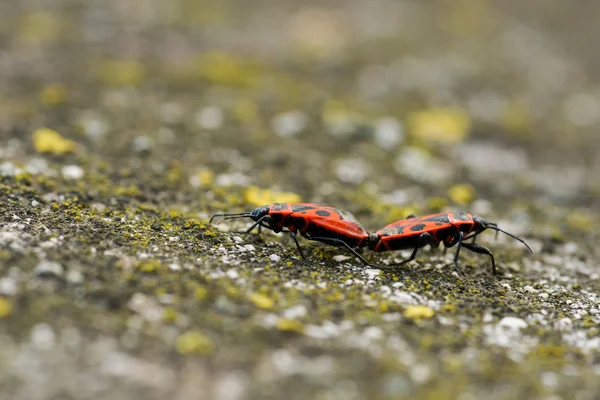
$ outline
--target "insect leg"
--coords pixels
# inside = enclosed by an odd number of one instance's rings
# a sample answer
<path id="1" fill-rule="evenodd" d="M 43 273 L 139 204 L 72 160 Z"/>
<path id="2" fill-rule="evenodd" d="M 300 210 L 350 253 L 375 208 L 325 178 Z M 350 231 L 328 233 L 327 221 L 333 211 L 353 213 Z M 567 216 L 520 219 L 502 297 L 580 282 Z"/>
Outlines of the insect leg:
<path id="1" fill-rule="evenodd" d="M 400 266 L 405 264 L 413 260 L 414 260 L 419 249 L 429 244 L 437 244 L 437 242 L 433 236 L 427 232 L 423 232 L 419 237 L 417 241 L 417 243 L 410 257 L 396 265 L 396 266 Z"/>
<path id="2" fill-rule="evenodd" d="M 320 241 L 324 243 L 329 244 L 336 243 L 345 246 L 347 250 L 351 252 L 354 256 L 361 260 L 366 266 L 370 266 L 376 268 L 383 269 L 375 265 L 371 264 L 347 244 L 347 243 L 340 239 L 335 238 L 313 237 L 306 237 L 310 240 Z"/>
<path id="3" fill-rule="evenodd" d="M 296 233 L 291 231 L 289 231 L 290 236 L 291 236 L 295 243 L 297 247 L 297 248 L 301 255 L 303 259 L 307 259 L 306 258 L 303 253 L 301 248 L 297 240 Z"/>
<path id="4" fill-rule="evenodd" d="M 246 233 L 248 233 L 252 231 L 256 226 L 264 226 L 263 224 L 263 220 L 267 219 L 269 216 L 270 215 L 265 215 L 256 221 L 251 227 L 246 230 Z"/>
<path id="5" fill-rule="evenodd" d="M 490 250 L 483 246 L 473 243 L 463 243 L 463 246 L 469 250 L 480 254 L 486 254 L 490 256 L 491 257 L 492 265 L 492 271 L 495 276 L 497 274 L 496 269 L 495 262 L 493 254 Z"/>
<path id="6" fill-rule="evenodd" d="M 458 244 L 456 253 L 454 259 L 454 264 L 456 268 L 460 271 L 460 268 L 458 264 L 458 259 L 461 248 L 463 245 L 464 234 L 461 230 L 458 235 Z"/>

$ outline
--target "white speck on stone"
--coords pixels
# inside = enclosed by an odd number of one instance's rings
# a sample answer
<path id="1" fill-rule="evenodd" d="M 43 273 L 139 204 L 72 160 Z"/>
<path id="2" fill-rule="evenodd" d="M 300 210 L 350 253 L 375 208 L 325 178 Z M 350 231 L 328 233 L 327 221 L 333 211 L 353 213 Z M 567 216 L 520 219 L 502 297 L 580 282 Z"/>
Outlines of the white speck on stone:
<path id="1" fill-rule="evenodd" d="M 237 243 L 242 243 L 243 241 L 242 237 L 238 236 L 233 236 L 233 240 Z"/>
<path id="2" fill-rule="evenodd" d="M 371 268 L 364 270 L 364 272 L 369 278 L 373 278 L 378 276 L 381 274 L 381 270 L 380 269 L 376 269 Z"/>
<path id="3" fill-rule="evenodd" d="M 79 270 L 75 269 L 71 269 L 67 272 L 66 277 L 66 279 L 69 283 L 74 284 L 80 284 L 84 281 L 84 277 L 82 273 Z"/>
<path id="4" fill-rule="evenodd" d="M 221 108 L 216 106 L 208 106 L 201 109 L 196 115 L 196 122 L 200 127 L 208 130 L 212 130 L 220 128 L 223 124 L 224 118 L 223 112 Z"/>
<path id="5" fill-rule="evenodd" d="M 526 328 L 528 325 L 526 321 L 520 318 L 514 317 L 504 317 L 499 321 L 498 326 L 505 329 L 513 331 L 518 331 L 518 330 Z"/>
<path id="6" fill-rule="evenodd" d="M 555 322 L 555 328 L 561 331 L 571 331 L 573 327 L 573 324 L 571 319 L 566 317 L 559 320 Z"/>
<path id="7" fill-rule="evenodd" d="M 7 161 L 1 164 L 0 165 L 0 176 L 14 176 L 21 172 L 21 169 L 15 166 L 12 162 Z"/>
<path id="8" fill-rule="evenodd" d="M 491 323 L 494 319 L 493 315 L 490 313 L 485 313 L 482 319 L 483 322 L 487 324 L 487 323 Z"/>
<path id="9" fill-rule="evenodd" d="M 377 120 L 375 124 L 375 129 L 374 133 L 375 141 L 379 147 L 388 150 L 395 148 L 404 138 L 404 134 L 402 124 L 396 119 L 392 117 L 385 117 Z"/>
<path id="10" fill-rule="evenodd" d="M 549 298 L 549 294 L 547 293 L 541 293 L 540 292 L 539 297 L 543 299 L 547 299 Z"/>
<path id="11" fill-rule="evenodd" d="M 563 253 L 567 255 L 572 255 L 576 254 L 578 250 L 578 246 L 576 243 L 572 242 L 568 242 L 566 243 L 565 243 L 562 249 Z"/>
<path id="12" fill-rule="evenodd" d="M 243 246 L 247 251 L 254 252 L 256 249 L 254 245 L 250 244 L 247 244 Z"/>
<path id="13" fill-rule="evenodd" d="M 237 271 L 233 269 L 229 269 L 226 273 L 227 276 L 231 279 L 236 279 L 240 276 L 239 275 Z"/>
<path id="14" fill-rule="evenodd" d="M 417 181 L 422 182 L 437 183 L 446 181 L 453 172 L 453 167 L 449 164 L 436 159 L 423 150 L 415 147 L 409 147 L 404 149 L 394 161 L 394 167 L 397 172 L 405 175 Z"/>
<path id="15" fill-rule="evenodd" d="M 161 320 L 162 316 L 162 309 L 153 298 L 150 297 L 138 292 L 133 295 L 128 303 L 128 307 L 133 311 L 137 313 L 141 316 L 148 321 L 155 322 Z"/>
<path id="16" fill-rule="evenodd" d="M 137 136 L 132 140 L 131 144 L 134 151 L 138 153 L 143 153 L 148 152 L 152 149 L 154 145 L 154 141 L 151 137 L 145 136 Z"/>
<path id="17" fill-rule="evenodd" d="M 304 130 L 307 124 L 307 118 L 305 114 L 299 111 L 295 110 L 278 114 L 271 120 L 271 128 L 279 137 L 291 137 L 295 136 Z"/>
<path id="18" fill-rule="evenodd" d="M 215 184 L 218 186 L 222 186 L 226 187 L 231 186 L 248 186 L 250 183 L 250 177 L 241 173 L 226 173 L 220 174 L 215 177 Z"/>
<path id="19" fill-rule="evenodd" d="M 32 327 L 31 332 L 31 341 L 33 345 L 37 348 L 42 349 L 50 349 L 54 345 L 55 341 L 55 333 L 53 329 L 49 324 L 43 323 L 38 323 Z"/>
<path id="20" fill-rule="evenodd" d="M 352 258 L 353 257 L 342 255 L 335 255 L 337 256 L 333 256 L 332 259 L 337 262 L 342 262 Z"/>
<path id="21" fill-rule="evenodd" d="M 270 260 L 274 262 L 279 262 L 281 258 L 279 255 L 275 254 L 271 254 L 269 257 Z"/>
<path id="22" fill-rule="evenodd" d="M 27 163 L 24 167 L 25 171 L 26 171 L 33 175 L 43 174 L 48 175 L 55 175 L 54 170 L 49 167 L 48 163 L 45 159 L 41 158 L 34 158 Z"/>
<path id="23" fill-rule="evenodd" d="M 32 200 L 31 205 L 32 207 L 36 207 L 40 205 L 40 203 L 36 200 Z"/>
<path id="24" fill-rule="evenodd" d="M 68 165 L 63 167 L 62 166 L 61 172 L 62 176 L 66 179 L 73 180 L 81 179 L 84 175 L 84 170 L 80 167 L 76 165 Z"/>
<path id="25" fill-rule="evenodd" d="M 54 262 L 43 260 L 37 265 L 34 271 L 36 275 L 44 277 L 45 276 L 62 276 L 63 272 L 63 268 L 61 264 Z"/>
<path id="26" fill-rule="evenodd" d="M 505 283 L 503 283 L 500 285 L 509 291 L 512 289 L 510 285 L 511 284 Z"/>
<path id="27" fill-rule="evenodd" d="M 431 372 L 430 368 L 426 365 L 422 364 L 416 364 L 410 369 L 409 373 L 414 382 L 418 384 L 422 384 L 427 382 L 431 376 Z"/>
<path id="28" fill-rule="evenodd" d="M 531 286 L 528 285 L 523 287 L 524 291 L 528 292 L 529 293 L 537 293 L 538 291 L 538 290 Z"/>
<path id="29" fill-rule="evenodd" d="M 414 296 L 407 292 L 403 291 L 396 290 L 392 296 L 390 296 L 390 300 L 396 302 L 400 304 L 409 304 L 414 305 L 418 304 L 418 302 L 415 298 Z"/>
<path id="30" fill-rule="evenodd" d="M 302 305 L 298 305 L 291 307 L 283 311 L 282 315 L 284 318 L 293 319 L 300 319 L 306 316 L 307 312 L 308 312 L 306 306 Z"/>
<path id="31" fill-rule="evenodd" d="M 304 330 L 306 336 L 318 339 L 326 339 L 335 337 L 340 334 L 340 330 L 339 326 L 334 323 L 330 321 L 325 321 L 321 326 L 315 325 L 309 325 L 305 326 L 305 332 Z"/>
<path id="32" fill-rule="evenodd" d="M 557 386 L 558 382 L 558 378 L 557 374 L 551 371 L 546 371 L 548 372 L 543 372 L 541 375 L 541 380 L 544 385 L 551 388 Z"/>
<path id="33" fill-rule="evenodd" d="M 352 159 L 348 158 L 350 159 L 345 159 L 338 162 L 335 168 L 335 173 L 339 180 L 346 183 L 357 184 L 361 183 L 367 178 L 368 174 L 368 165 L 361 159 Z"/>
<path id="34" fill-rule="evenodd" d="M 281 349 L 273 352 L 271 359 L 274 369 L 278 373 L 284 376 L 292 375 L 298 372 L 301 364 L 301 360 L 296 356 L 288 350 Z"/>
<path id="35" fill-rule="evenodd" d="M 5 278 L 0 279 L 0 295 L 11 296 L 18 294 L 18 288 L 17 283 L 13 278 L 7 277 L 3 277 Z"/>
<path id="36" fill-rule="evenodd" d="M 168 266 L 169 269 L 173 271 L 177 271 L 181 270 L 181 265 L 180 265 L 176 263 L 170 263 Z"/>

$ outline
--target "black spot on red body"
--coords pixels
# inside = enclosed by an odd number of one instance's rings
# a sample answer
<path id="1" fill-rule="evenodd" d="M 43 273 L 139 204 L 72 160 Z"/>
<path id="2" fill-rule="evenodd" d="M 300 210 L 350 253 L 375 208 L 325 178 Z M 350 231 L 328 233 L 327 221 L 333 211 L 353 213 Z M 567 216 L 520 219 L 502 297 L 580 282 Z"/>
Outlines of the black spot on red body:
<path id="1" fill-rule="evenodd" d="M 412 226 L 411 225 L 410 230 L 414 232 L 421 231 L 426 227 L 426 224 L 416 224 Z"/>
<path id="2" fill-rule="evenodd" d="M 313 208 L 317 208 L 315 206 L 301 205 L 292 205 L 292 212 L 297 213 L 295 212 L 300 212 L 315 209 Z"/>
<path id="3" fill-rule="evenodd" d="M 332 214 L 328 211 L 324 210 L 318 210 L 317 209 L 316 214 L 322 217 L 328 217 Z"/>
<path id="4" fill-rule="evenodd" d="M 451 223 L 447 214 L 439 214 L 441 215 L 436 215 L 429 217 L 422 218 L 421 221 L 426 222 L 430 222 L 447 223 Z"/>

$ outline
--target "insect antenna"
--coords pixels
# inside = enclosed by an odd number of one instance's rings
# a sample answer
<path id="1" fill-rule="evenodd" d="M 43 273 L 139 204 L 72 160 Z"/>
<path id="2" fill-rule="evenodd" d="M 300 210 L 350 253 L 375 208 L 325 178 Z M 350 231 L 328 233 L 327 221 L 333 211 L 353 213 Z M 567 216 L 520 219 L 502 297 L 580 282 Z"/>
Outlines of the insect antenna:
<path id="1" fill-rule="evenodd" d="M 528 244 L 523 240 L 497 227 L 498 226 L 494 223 L 488 223 L 488 229 L 491 229 L 496 231 L 497 235 L 499 231 L 515 239 L 525 245 L 530 252 L 534 254 L 534 252 Z"/>
<path id="2" fill-rule="evenodd" d="M 235 219 L 240 218 L 250 217 L 252 213 L 246 212 L 242 212 L 244 213 L 232 213 L 216 214 L 214 215 L 210 218 L 209 223 L 212 223 L 213 219 L 217 217 L 224 217 L 223 220 Z"/>

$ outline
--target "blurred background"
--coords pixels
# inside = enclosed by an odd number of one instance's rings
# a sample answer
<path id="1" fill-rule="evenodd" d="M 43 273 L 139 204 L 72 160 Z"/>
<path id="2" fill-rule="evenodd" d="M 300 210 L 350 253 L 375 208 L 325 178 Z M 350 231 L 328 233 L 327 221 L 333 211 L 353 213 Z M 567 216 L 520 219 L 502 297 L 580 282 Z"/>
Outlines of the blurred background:
<path id="1" fill-rule="evenodd" d="M 128 1 L 17 1 L 0 4 L 1 131 L 4 138 L 20 139 L 39 127 L 48 127 L 84 144 L 88 151 L 114 161 L 120 166 L 134 168 L 143 163 L 183 162 L 186 175 L 216 176 L 216 183 L 274 186 L 300 194 L 304 200 L 318 200 L 341 188 L 362 186 L 368 194 L 394 202 L 408 202 L 409 194 L 398 190 L 415 183 L 428 194 L 410 193 L 412 199 L 421 201 L 420 196 L 445 195 L 452 184 L 468 182 L 478 191 L 514 197 L 515 192 L 537 194 L 545 198 L 593 206 L 591 199 L 600 189 L 595 177 L 600 170 L 597 130 L 599 114 L 598 60 L 593 38 L 597 36 L 593 1 L 585 7 L 571 8 L 560 2 L 477 1 L 437 2 L 396 1 L 292 2 L 240 1 Z M 150 161 L 121 156 L 132 149 L 153 154 Z"/>
<path id="2" fill-rule="evenodd" d="M 135 398 L 141 387 L 148 398 L 199 398 L 208 392 L 221 399 L 284 397 L 332 399 L 395 398 L 518 398 L 529 392 L 535 399 L 594 398 L 592 387 L 597 380 L 598 312 L 597 228 L 600 191 L 600 56 L 598 50 L 600 2 L 459 0 L 453 1 L 379 0 L 272 1 L 258 0 L 13 0 L 0 2 L 0 222 L 0 261 L 0 385 L 15 398 Z M 484 216 L 514 234 L 523 235 L 541 257 L 500 250 L 501 267 L 519 276 L 509 283 L 493 280 L 483 257 L 465 259 L 475 280 L 460 282 L 430 262 L 433 252 L 399 275 L 376 279 L 331 260 L 336 250 L 315 246 L 316 262 L 302 268 L 291 241 L 236 237 L 206 225 L 212 212 L 239 211 L 278 201 L 324 203 L 351 211 L 371 231 L 407 215 L 458 209 Z M 406 304 L 426 307 L 404 315 Z M 529 336 L 518 335 L 529 324 Z"/>

